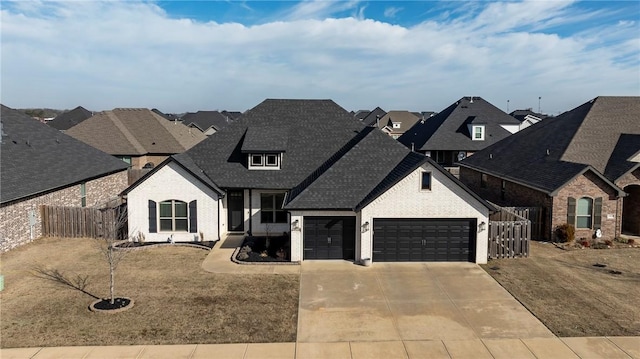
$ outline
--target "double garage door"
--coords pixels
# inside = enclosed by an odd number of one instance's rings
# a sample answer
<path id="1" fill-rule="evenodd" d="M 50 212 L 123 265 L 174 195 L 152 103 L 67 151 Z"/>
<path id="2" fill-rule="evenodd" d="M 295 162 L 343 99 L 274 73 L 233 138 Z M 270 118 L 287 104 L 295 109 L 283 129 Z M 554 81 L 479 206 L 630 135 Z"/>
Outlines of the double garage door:
<path id="1" fill-rule="evenodd" d="M 475 262 L 476 219 L 374 219 L 373 230 L 373 261 L 464 261 Z"/>

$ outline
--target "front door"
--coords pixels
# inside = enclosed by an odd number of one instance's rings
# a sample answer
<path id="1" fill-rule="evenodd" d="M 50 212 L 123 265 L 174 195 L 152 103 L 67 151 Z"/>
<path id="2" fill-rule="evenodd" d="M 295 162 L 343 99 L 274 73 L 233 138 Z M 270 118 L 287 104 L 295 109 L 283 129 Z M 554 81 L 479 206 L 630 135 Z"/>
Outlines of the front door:
<path id="1" fill-rule="evenodd" d="M 227 193 L 228 221 L 229 231 L 234 232 L 244 232 L 244 218 L 243 214 L 244 210 L 244 190 L 232 190 Z"/>

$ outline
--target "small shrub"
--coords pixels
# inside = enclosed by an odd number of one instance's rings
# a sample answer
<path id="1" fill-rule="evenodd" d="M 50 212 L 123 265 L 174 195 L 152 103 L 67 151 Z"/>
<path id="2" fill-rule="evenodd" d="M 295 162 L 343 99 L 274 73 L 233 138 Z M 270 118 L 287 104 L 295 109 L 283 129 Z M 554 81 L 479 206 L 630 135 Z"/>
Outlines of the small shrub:
<path id="1" fill-rule="evenodd" d="M 582 239 L 581 244 L 582 246 L 587 248 L 591 247 L 591 245 L 590 241 Z"/>
<path id="2" fill-rule="evenodd" d="M 633 245 L 635 242 L 635 240 L 633 239 L 628 239 L 627 243 L 630 245 Z"/>
<path id="3" fill-rule="evenodd" d="M 557 240 L 562 243 L 571 242 L 575 241 L 575 227 L 572 225 L 567 223 L 557 226 L 555 232 Z"/>
<path id="4" fill-rule="evenodd" d="M 605 241 L 604 239 L 604 244 L 608 246 L 611 246 L 613 244 L 611 240 L 607 239 Z"/>

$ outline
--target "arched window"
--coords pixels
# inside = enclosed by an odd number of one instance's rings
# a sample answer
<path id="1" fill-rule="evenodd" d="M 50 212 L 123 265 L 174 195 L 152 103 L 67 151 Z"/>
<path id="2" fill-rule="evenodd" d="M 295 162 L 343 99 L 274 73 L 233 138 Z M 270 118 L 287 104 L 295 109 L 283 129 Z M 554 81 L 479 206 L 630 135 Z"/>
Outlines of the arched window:
<path id="1" fill-rule="evenodd" d="M 160 202 L 159 216 L 160 226 L 160 231 L 181 231 L 188 232 L 188 218 L 187 203 L 179 200 L 169 200 L 167 201 Z"/>
<path id="2" fill-rule="evenodd" d="M 576 228 L 592 228 L 593 201 L 593 199 L 587 197 L 583 197 L 578 199 L 577 203 L 576 214 Z"/>

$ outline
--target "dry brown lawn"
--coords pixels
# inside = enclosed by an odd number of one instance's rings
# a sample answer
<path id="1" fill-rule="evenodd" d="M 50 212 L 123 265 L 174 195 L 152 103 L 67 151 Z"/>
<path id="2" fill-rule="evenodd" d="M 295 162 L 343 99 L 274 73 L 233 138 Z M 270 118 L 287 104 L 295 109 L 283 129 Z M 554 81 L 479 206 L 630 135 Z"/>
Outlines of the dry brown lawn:
<path id="1" fill-rule="evenodd" d="M 591 336 L 640 336 L 640 306 L 638 300 L 640 296 L 640 248 L 564 250 L 560 249 L 549 243 L 532 242 L 530 258 L 492 260 L 482 267 L 548 327 L 555 334 L 562 337 Z"/>
<path id="2" fill-rule="evenodd" d="M 96 299 L 79 291 L 33 276 L 34 266 L 45 266 L 63 271 L 67 276 L 88 275 L 89 282 L 86 291 L 98 297 L 106 297 L 109 291 L 108 266 L 95 245 L 94 239 L 41 239 L 1 255 L 0 273 L 4 275 L 5 289 L 0 294 L 0 327 L 2 348 L 15 347 L 207 343 L 256 342 L 295 342 L 296 335 L 299 283 L 299 275 L 228 275 L 207 273 L 201 269 L 200 265 L 209 252 L 201 249 L 182 247 L 158 247 L 129 252 L 116 272 L 115 295 L 133 298 L 136 306 L 124 312 L 113 314 L 95 313 L 88 310 L 88 305 Z"/>

